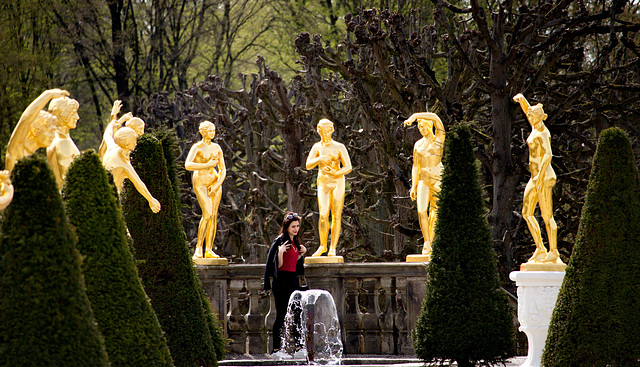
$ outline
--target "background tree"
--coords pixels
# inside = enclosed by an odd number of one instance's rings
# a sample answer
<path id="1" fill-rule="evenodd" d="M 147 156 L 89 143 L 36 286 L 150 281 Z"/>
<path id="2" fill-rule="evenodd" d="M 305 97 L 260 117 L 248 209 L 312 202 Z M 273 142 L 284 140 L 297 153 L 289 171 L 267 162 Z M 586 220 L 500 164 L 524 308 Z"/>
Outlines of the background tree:
<path id="1" fill-rule="evenodd" d="M 90 150 L 82 153 L 72 164 L 67 172 L 63 194 L 70 222 L 75 227 L 78 238 L 77 248 L 85 258 L 82 266 L 87 288 L 87 293 L 96 317 L 100 330 L 104 337 L 109 358 L 113 366 L 173 366 L 168 347 L 158 320 L 147 298 L 138 275 L 126 235 L 126 228 L 114 194 L 114 187 L 110 184 L 105 170 L 97 154 Z"/>
<path id="2" fill-rule="evenodd" d="M 636 311 L 640 303 L 640 250 L 638 246 L 640 235 L 640 225 L 637 220 L 640 213 L 640 179 L 628 137 L 620 128 L 604 130 L 599 139 L 576 241 L 551 321 L 545 350 L 542 359 L 545 366 L 635 366 L 640 358 L 640 335 L 636 332 L 640 326 L 640 318 Z"/>
<path id="3" fill-rule="evenodd" d="M 429 280 L 421 313 L 414 329 L 412 338 L 417 356 L 427 362 L 449 360 L 455 360 L 459 366 L 474 366 L 480 362 L 485 365 L 503 362 L 514 353 L 514 328 L 506 293 L 501 290 L 495 253 L 492 249 L 490 229 L 485 218 L 486 212 L 479 183 L 479 177 L 468 128 L 459 126 L 448 133 L 445 143 L 444 169 L 441 183 L 442 187 L 439 197 L 439 207 L 431 262 L 428 267 Z"/>
<path id="4" fill-rule="evenodd" d="M 161 144 L 155 137 L 146 134 L 139 138 L 137 146 L 131 156 L 133 166 L 154 197 L 162 203 L 162 210 L 155 214 L 151 212 L 146 201 L 127 180 L 122 195 L 124 216 L 134 245 L 136 259 L 141 261 L 138 268 L 145 289 L 150 298 L 162 327 L 166 334 L 168 344 L 175 366 L 215 366 L 217 360 L 210 330 L 205 318 L 205 314 L 190 256 L 186 246 L 186 238 L 180 222 L 180 216 L 174 192 L 169 178 Z"/>
<path id="5" fill-rule="evenodd" d="M 105 350 L 104 341 L 98 330 L 85 288 L 81 267 L 80 255 L 76 249 L 76 239 L 69 224 L 53 174 L 45 160 L 36 154 L 17 162 L 11 177 L 15 189 L 13 201 L 3 214 L 1 229 L 0 262 L 0 360 L 0 366 L 33 366 L 37 365 L 58 366 L 70 365 L 92 367 L 110 365 Z"/>

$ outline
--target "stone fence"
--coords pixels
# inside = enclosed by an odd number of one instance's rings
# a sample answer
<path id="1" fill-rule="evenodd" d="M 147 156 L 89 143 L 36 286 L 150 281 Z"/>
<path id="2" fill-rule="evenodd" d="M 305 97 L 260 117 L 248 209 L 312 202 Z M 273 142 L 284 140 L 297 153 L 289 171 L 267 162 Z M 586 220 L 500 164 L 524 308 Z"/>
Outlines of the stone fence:
<path id="1" fill-rule="evenodd" d="M 334 298 L 340 323 L 345 354 L 387 354 L 414 355 L 410 335 L 420 312 L 427 280 L 426 263 L 348 263 L 343 264 L 310 264 L 305 266 L 305 275 L 310 288 L 328 290 Z M 231 340 L 229 348 L 231 352 L 246 354 L 265 354 L 272 344 L 271 328 L 275 319 L 275 303 L 272 296 L 267 297 L 262 291 L 264 264 L 239 264 L 224 266 L 197 266 L 196 270 L 214 311 L 220 315 L 227 338 Z"/>

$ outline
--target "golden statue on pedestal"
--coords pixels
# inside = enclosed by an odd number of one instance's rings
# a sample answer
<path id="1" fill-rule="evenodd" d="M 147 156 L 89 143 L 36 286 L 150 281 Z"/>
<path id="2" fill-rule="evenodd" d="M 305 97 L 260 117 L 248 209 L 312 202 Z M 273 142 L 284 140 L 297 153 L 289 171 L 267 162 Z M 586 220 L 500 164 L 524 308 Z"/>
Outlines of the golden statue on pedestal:
<path id="1" fill-rule="evenodd" d="M 331 241 L 327 257 L 339 258 L 334 262 L 343 262 L 341 257 L 336 256 L 336 251 L 341 229 L 341 219 L 345 196 L 345 175 L 353 171 L 349 155 L 344 145 L 331 139 L 334 129 L 333 122 L 327 119 L 321 119 L 317 125 L 317 131 L 320 136 L 321 140 L 313 145 L 306 162 L 306 169 L 310 170 L 316 166 L 319 167 L 317 179 L 317 189 L 319 217 L 319 226 L 320 246 L 312 256 L 305 259 L 306 263 L 319 262 L 323 260 L 315 260 L 314 257 L 318 257 L 327 251 L 327 243 L 329 232 L 329 218 L 331 214 Z"/>
<path id="2" fill-rule="evenodd" d="M 436 194 L 440 192 L 443 167 L 442 161 L 445 137 L 445 130 L 442 121 L 435 113 L 422 112 L 413 114 L 404 122 L 404 126 L 409 126 L 416 120 L 420 132 L 423 137 L 415 143 L 413 151 L 412 184 L 410 194 L 411 200 L 416 200 L 420 226 L 424 239 L 422 255 L 407 255 L 407 262 L 413 262 L 430 261 L 435 225 L 437 218 L 437 201 Z"/>
<path id="3" fill-rule="evenodd" d="M 526 186 L 524 192 L 522 213 L 536 246 L 536 250 L 527 263 L 521 265 L 521 270 L 564 270 L 565 264 L 561 261 L 557 248 L 557 225 L 553 216 L 552 190 L 556 182 L 556 175 L 551 165 L 552 155 L 550 133 L 543 121 L 548 117 L 544 112 L 542 104 L 531 106 L 522 94 L 518 94 L 512 98 L 515 102 L 519 103 L 533 129 L 527 140 L 527 144 L 529 148 L 529 160 L 531 177 Z M 549 251 L 547 251 L 543 244 L 540 227 L 534 215 L 535 209 L 538 204 L 545 225 L 549 243 Z"/>
<path id="4" fill-rule="evenodd" d="M 68 168 L 75 157 L 79 155 L 79 151 L 72 139 L 70 137 L 70 130 L 75 128 L 79 118 L 78 113 L 79 103 L 75 100 L 65 96 L 51 100 L 49 107 L 49 112 L 57 118 L 58 123 L 55 138 L 47 149 L 47 159 L 56 179 L 59 189 L 62 189 L 62 184 Z"/>
<path id="5" fill-rule="evenodd" d="M 24 111 L 12 134 L 7 147 L 5 167 L 10 172 L 18 160 L 33 153 L 39 148 L 47 148 L 52 142 L 55 137 L 55 131 L 59 120 L 51 113 L 43 110 L 47 103 L 53 99 L 68 96 L 69 92 L 59 89 L 52 89 L 44 92 L 31 103 Z"/>
<path id="6" fill-rule="evenodd" d="M 199 129 L 202 140 L 194 144 L 191 148 L 185 161 L 185 168 L 193 172 L 192 180 L 193 188 L 202 211 L 202 217 L 199 224 L 196 248 L 193 258 L 198 264 L 225 265 L 229 262 L 212 251 L 217 228 L 217 215 L 222 193 L 222 185 L 226 175 L 226 168 L 222 150 L 218 144 L 212 142 L 216 131 L 214 124 L 209 121 L 205 121 L 200 124 Z M 206 243 L 206 251 L 203 252 L 203 243 Z M 209 261 L 202 259 L 219 259 Z"/>
<path id="7" fill-rule="evenodd" d="M 103 166 L 112 173 L 117 190 L 120 194 L 125 179 L 129 179 L 133 184 L 138 192 L 148 201 L 151 211 L 157 214 L 161 209 L 161 205 L 158 200 L 153 197 L 144 183 L 140 178 L 130 162 L 130 155 L 137 145 L 137 133 L 132 129 L 128 127 L 119 128 L 113 135 L 113 130 L 116 124 L 121 124 L 125 119 L 130 118 L 129 113 L 118 121 L 112 120 L 105 130 L 103 137 L 103 145 L 107 147 L 102 160 Z"/>

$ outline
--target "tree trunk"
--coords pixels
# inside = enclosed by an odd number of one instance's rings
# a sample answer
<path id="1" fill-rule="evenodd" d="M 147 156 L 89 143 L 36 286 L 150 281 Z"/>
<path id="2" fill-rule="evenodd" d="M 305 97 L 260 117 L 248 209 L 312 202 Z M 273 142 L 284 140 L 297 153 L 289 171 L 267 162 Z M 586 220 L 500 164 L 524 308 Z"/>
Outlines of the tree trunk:
<path id="1" fill-rule="evenodd" d="M 111 16 L 112 34 L 112 50 L 113 66 L 115 74 L 114 78 L 116 83 L 118 98 L 123 101 L 123 110 L 131 109 L 129 102 L 130 93 L 129 86 L 129 74 L 127 68 L 125 53 L 125 47 L 123 31 L 123 26 L 121 16 L 121 12 L 123 8 L 123 0 L 109 0 L 107 1 Z"/>

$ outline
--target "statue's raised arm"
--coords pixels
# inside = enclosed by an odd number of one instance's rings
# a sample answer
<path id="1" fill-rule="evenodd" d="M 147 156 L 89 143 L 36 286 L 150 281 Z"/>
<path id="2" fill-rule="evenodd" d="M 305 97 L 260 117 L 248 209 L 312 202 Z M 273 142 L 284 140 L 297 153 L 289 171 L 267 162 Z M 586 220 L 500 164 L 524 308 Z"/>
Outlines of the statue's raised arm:
<path id="1" fill-rule="evenodd" d="M 67 91 L 59 89 L 52 89 L 45 91 L 30 104 L 24 111 L 21 117 L 13 131 L 7 147 L 5 166 L 7 170 L 11 171 L 17 161 L 33 151 L 29 148 L 25 153 L 25 148 L 30 145 L 27 141 L 34 140 L 36 146 L 35 149 L 42 147 L 46 148 L 52 142 L 55 126 L 56 125 L 48 120 L 49 117 L 43 109 L 52 99 L 70 95 Z M 39 117 L 43 123 L 43 127 L 39 129 L 32 139 L 28 139 L 32 125 Z"/>

